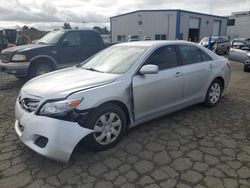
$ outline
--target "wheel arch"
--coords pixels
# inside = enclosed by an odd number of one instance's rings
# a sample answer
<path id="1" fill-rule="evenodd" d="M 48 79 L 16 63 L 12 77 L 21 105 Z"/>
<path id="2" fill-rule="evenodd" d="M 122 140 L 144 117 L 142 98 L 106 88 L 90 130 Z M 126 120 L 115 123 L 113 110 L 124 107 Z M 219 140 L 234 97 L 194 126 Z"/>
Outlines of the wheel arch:
<path id="1" fill-rule="evenodd" d="M 129 110 L 127 106 L 122 102 L 118 100 L 110 100 L 112 101 L 108 101 L 103 103 L 96 108 L 98 108 L 102 106 L 103 105 L 109 104 L 113 104 L 119 106 L 124 112 L 126 117 L 127 125 L 126 124 L 127 128 L 128 128 L 128 127 L 131 122 Z"/>
<path id="2" fill-rule="evenodd" d="M 222 84 L 222 90 L 224 90 L 225 82 L 224 78 L 220 76 L 216 77 L 213 81 L 214 83 L 215 80 L 219 80 Z"/>
<path id="3" fill-rule="evenodd" d="M 52 65 L 55 70 L 57 68 L 57 64 L 56 60 L 52 57 L 47 55 L 41 55 L 33 57 L 30 61 L 31 63 L 29 69 L 30 71 L 30 69 L 34 63 L 48 63 Z"/>

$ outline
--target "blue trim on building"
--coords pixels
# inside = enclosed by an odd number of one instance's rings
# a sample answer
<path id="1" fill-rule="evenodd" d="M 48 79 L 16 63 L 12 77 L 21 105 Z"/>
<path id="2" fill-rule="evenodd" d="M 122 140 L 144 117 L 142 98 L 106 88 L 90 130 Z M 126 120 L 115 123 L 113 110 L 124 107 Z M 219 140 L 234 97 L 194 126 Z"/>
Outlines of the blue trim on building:
<path id="1" fill-rule="evenodd" d="M 176 32 L 175 39 L 179 39 L 180 31 L 180 14 L 181 10 L 177 10 L 176 15 Z"/>
<path id="2" fill-rule="evenodd" d="M 226 16 L 221 16 L 208 14 L 204 13 L 200 13 L 186 10 L 178 9 L 155 9 L 151 10 L 138 10 L 122 14 L 116 16 L 110 17 L 110 19 L 126 15 L 139 12 L 154 12 L 169 11 L 178 11 L 182 12 L 195 14 L 209 16 L 220 18 L 228 19 L 228 17 Z"/>
<path id="3" fill-rule="evenodd" d="M 111 17 L 110 20 L 110 40 L 111 38 L 110 42 L 112 43 L 112 26 Z"/>

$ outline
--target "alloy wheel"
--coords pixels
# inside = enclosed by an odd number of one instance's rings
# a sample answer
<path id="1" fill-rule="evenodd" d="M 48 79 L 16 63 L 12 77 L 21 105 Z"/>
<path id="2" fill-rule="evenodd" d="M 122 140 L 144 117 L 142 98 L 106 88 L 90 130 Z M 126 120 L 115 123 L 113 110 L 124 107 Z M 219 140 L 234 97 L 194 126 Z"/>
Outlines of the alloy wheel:
<path id="1" fill-rule="evenodd" d="M 221 89 L 220 85 L 216 82 L 211 86 L 209 93 L 209 99 L 212 104 L 213 104 L 217 103 L 220 97 L 221 93 Z"/>
<path id="2" fill-rule="evenodd" d="M 100 116 L 97 120 L 94 127 L 94 138 L 96 141 L 98 143 L 102 145 L 107 145 L 113 143 L 119 136 L 121 132 L 122 126 L 122 122 L 120 118 L 117 114 L 113 112 L 108 112 L 110 113 L 106 113 Z"/>

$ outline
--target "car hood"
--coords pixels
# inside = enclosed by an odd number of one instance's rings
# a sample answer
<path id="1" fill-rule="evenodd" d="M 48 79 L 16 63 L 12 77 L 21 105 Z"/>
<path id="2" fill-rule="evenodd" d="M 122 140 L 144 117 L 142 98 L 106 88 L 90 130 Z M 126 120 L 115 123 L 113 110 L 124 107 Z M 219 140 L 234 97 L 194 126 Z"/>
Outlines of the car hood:
<path id="1" fill-rule="evenodd" d="M 9 48 L 6 49 L 1 52 L 5 53 L 9 53 L 20 52 L 24 52 L 32 49 L 41 48 L 48 46 L 50 45 L 36 44 L 29 44 L 27 45 L 22 45 Z"/>
<path id="2" fill-rule="evenodd" d="M 51 99 L 64 98 L 71 94 L 71 93 L 103 85 L 108 84 L 114 81 L 118 76 L 117 74 L 111 74 L 95 72 L 95 71 L 86 70 L 76 67 L 71 67 L 57 71 L 44 75 L 37 77 L 33 79 L 28 82 L 23 86 L 22 91 L 30 95 L 46 99 L 46 100 Z"/>

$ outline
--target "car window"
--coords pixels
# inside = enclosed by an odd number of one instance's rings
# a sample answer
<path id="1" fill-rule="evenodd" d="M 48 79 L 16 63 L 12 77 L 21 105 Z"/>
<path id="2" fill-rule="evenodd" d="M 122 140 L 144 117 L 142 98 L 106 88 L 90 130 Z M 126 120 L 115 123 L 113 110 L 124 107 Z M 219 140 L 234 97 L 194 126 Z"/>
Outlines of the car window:
<path id="1" fill-rule="evenodd" d="M 195 63 L 202 62 L 201 54 L 199 49 L 197 47 L 189 45 L 180 45 L 179 47 L 182 58 L 182 61 L 184 65 L 191 64 Z"/>
<path id="2" fill-rule="evenodd" d="M 99 46 L 99 42 L 98 38 L 95 34 L 91 33 L 83 33 L 82 36 L 82 45 L 87 46 Z"/>
<path id="3" fill-rule="evenodd" d="M 201 57 L 203 62 L 210 61 L 212 60 L 212 58 L 202 50 L 200 50 Z"/>
<path id="4" fill-rule="evenodd" d="M 227 37 L 222 37 L 221 40 L 222 44 L 223 43 L 229 42 L 229 38 Z"/>
<path id="5" fill-rule="evenodd" d="M 68 46 L 80 46 L 81 41 L 80 38 L 80 33 L 78 32 L 71 32 L 67 34 L 66 35 L 64 39 L 64 41 L 67 41 L 68 42 Z"/>
<path id="6" fill-rule="evenodd" d="M 157 65 L 159 68 L 159 70 L 163 70 L 169 68 L 176 67 L 178 64 L 177 58 L 176 47 L 174 46 L 163 46 L 165 47 L 161 47 L 153 52 L 150 56 L 146 61 L 144 64 L 150 64 Z"/>
<path id="7" fill-rule="evenodd" d="M 232 44 L 233 48 L 240 49 L 238 48 L 245 47 L 246 46 L 244 42 L 238 41 L 234 41 Z"/>

